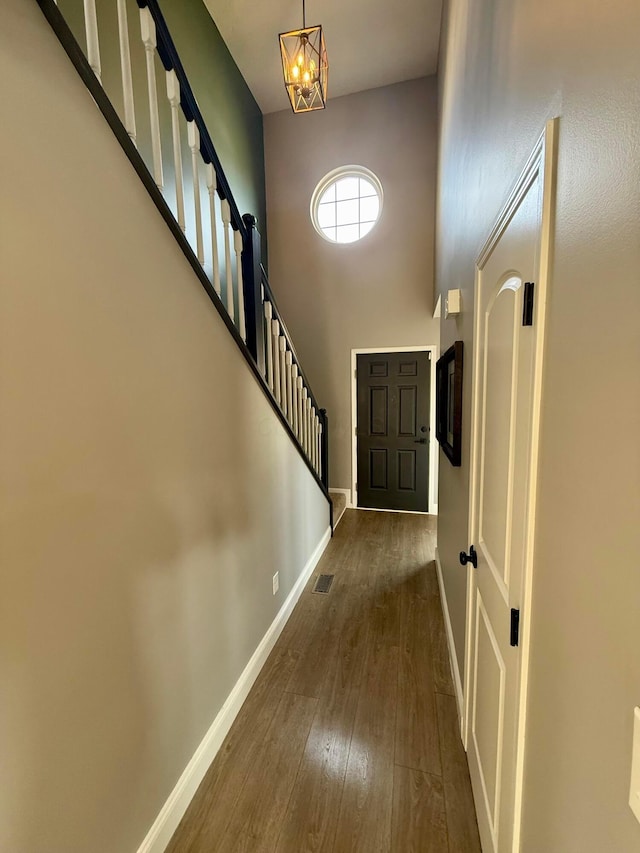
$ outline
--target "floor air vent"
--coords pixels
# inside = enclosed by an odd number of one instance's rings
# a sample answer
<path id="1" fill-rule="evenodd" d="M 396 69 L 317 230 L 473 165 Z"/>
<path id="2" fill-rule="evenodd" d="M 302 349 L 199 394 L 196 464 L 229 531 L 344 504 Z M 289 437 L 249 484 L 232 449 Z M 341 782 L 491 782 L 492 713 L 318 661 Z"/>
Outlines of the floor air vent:
<path id="1" fill-rule="evenodd" d="M 330 590 L 334 578 L 334 574 L 320 574 L 317 579 L 312 592 L 315 593 L 328 594 Z"/>

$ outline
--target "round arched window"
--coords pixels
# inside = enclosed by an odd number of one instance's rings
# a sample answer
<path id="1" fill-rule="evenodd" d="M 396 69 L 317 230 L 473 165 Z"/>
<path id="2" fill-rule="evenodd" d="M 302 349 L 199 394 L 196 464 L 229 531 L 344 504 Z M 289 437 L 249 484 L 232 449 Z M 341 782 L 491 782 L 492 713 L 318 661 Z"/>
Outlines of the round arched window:
<path id="1" fill-rule="evenodd" d="M 310 210 L 312 222 L 319 234 L 330 242 L 341 243 L 349 243 L 357 241 L 369 233 L 379 219 L 382 209 L 383 193 L 380 181 L 371 171 L 361 166 L 349 165 L 334 170 L 325 176 L 318 184 L 312 196 Z"/>

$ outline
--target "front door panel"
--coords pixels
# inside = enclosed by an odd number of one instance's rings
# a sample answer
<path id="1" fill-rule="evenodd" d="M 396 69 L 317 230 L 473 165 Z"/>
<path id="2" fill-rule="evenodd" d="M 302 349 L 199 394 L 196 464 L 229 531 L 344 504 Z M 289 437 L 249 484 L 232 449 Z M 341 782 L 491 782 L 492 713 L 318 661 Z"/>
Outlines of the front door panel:
<path id="1" fill-rule="evenodd" d="M 357 458 L 358 506 L 374 508 L 428 512 L 429 439 L 430 360 L 428 352 L 358 354 L 357 361 Z"/>

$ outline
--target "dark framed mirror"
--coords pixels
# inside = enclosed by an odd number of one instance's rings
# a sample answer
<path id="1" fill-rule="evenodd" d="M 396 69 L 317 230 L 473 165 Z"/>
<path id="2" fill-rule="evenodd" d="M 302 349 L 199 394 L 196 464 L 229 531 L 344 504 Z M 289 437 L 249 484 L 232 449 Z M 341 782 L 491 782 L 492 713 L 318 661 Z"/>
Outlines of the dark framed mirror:
<path id="1" fill-rule="evenodd" d="M 462 391 L 463 367 L 463 341 L 456 341 L 438 360 L 436 366 L 436 437 L 443 451 L 453 466 L 461 466 Z"/>

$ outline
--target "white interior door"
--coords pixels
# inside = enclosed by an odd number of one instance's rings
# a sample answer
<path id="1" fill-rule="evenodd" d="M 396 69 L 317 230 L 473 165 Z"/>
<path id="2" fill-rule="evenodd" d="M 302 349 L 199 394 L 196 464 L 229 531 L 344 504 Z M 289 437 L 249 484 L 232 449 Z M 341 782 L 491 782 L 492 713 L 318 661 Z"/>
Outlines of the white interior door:
<path id="1" fill-rule="evenodd" d="M 527 645 L 522 644 L 529 621 L 526 613 L 532 565 L 540 378 L 544 317 L 544 288 L 540 279 L 546 277 L 547 240 L 543 223 L 544 195 L 544 143 L 522 178 L 478 263 L 476 279 L 476 304 L 474 354 L 474 431 L 471 490 L 470 534 L 477 553 L 477 569 L 470 567 L 465 704 L 466 743 L 483 850 L 501 853 L 519 849 L 520 802 Z"/>

